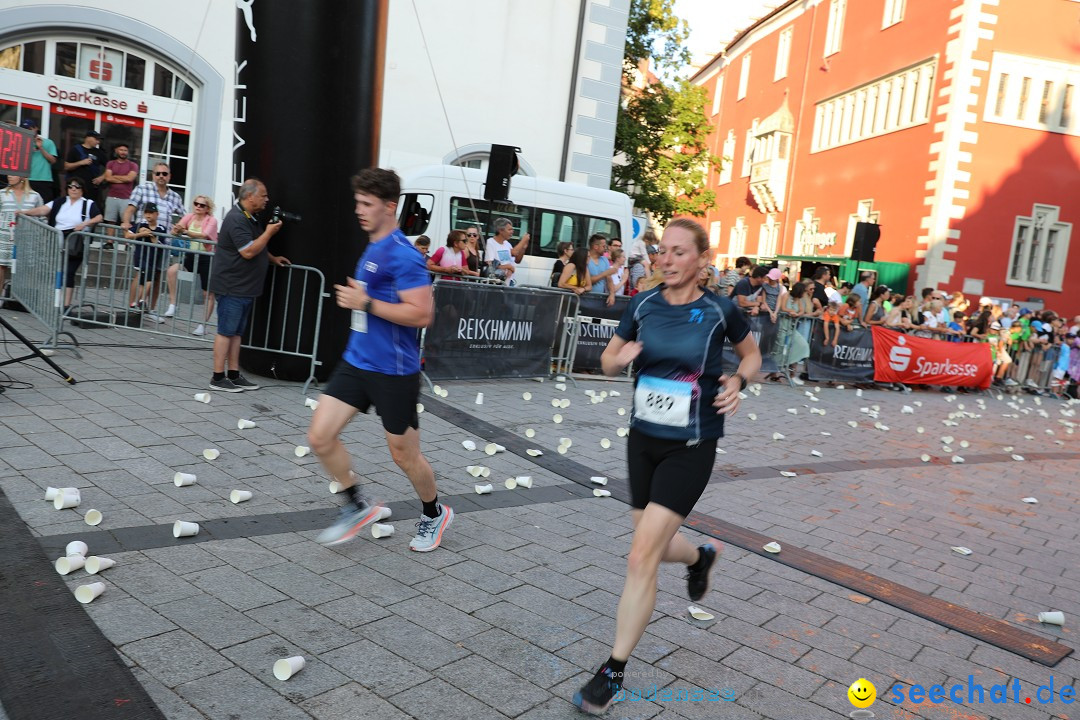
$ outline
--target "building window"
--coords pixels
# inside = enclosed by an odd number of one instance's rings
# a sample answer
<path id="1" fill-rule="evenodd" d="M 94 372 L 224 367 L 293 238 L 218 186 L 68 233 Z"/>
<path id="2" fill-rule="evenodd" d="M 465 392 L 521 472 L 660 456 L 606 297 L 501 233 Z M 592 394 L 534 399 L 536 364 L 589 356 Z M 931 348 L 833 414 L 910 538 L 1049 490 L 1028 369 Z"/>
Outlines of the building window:
<path id="1" fill-rule="evenodd" d="M 152 180 L 152 171 L 155 163 L 164 163 L 170 166 L 171 177 L 169 187 L 184 195 L 190 152 L 190 131 L 180 128 L 150 125 L 148 153 L 146 166 L 142 169 L 147 181 Z"/>
<path id="2" fill-rule="evenodd" d="M 776 252 L 779 234 L 779 225 L 776 221 L 776 213 L 768 213 L 766 220 L 760 227 L 759 235 L 758 258 L 768 258 L 776 256 Z"/>
<path id="3" fill-rule="evenodd" d="M 840 51 L 841 47 L 841 40 L 843 29 L 846 0 L 830 0 L 828 23 L 824 51 L 824 56 L 829 56 Z"/>
<path id="4" fill-rule="evenodd" d="M 737 100 L 741 100 L 746 97 L 748 85 L 750 69 L 751 53 L 747 52 L 743 57 L 740 70 L 740 76 L 737 96 Z"/>
<path id="5" fill-rule="evenodd" d="M 723 76 L 718 76 L 715 87 L 712 104 L 712 110 L 711 114 L 714 116 L 720 112 L 722 98 Z"/>
<path id="6" fill-rule="evenodd" d="M 997 90 L 987 100 L 984 117 L 988 121 L 1033 129 L 1080 136 L 1080 130 L 1072 110 L 1074 88 L 1080 81 L 1080 66 L 1042 59 L 994 52 L 988 86 Z"/>
<path id="7" fill-rule="evenodd" d="M 752 165 L 755 159 L 756 149 L 756 136 L 758 125 L 758 119 L 754 118 L 751 129 L 747 130 L 746 134 L 741 171 L 741 177 L 749 177 Z"/>
<path id="8" fill-rule="evenodd" d="M 730 232 L 730 236 L 728 254 L 734 257 L 745 255 L 745 249 L 747 233 L 747 229 L 745 223 L 745 217 L 740 216 L 735 219 L 735 223 Z"/>
<path id="9" fill-rule="evenodd" d="M 883 19 L 882 30 L 900 22 L 903 18 L 905 7 L 905 0 L 885 0 L 885 9 Z"/>
<path id="10" fill-rule="evenodd" d="M 787 77 L 791 49 L 793 32 L 793 28 L 789 27 L 784 30 L 779 34 L 776 64 L 774 75 L 774 82 Z"/>
<path id="11" fill-rule="evenodd" d="M 721 221 L 714 221 L 710 223 L 709 238 L 709 243 L 711 248 L 718 248 L 720 243 L 721 235 Z"/>
<path id="12" fill-rule="evenodd" d="M 929 120 L 936 60 L 932 59 L 816 104 L 812 153 L 924 124 Z"/>
<path id="13" fill-rule="evenodd" d="M 735 136 L 733 130 L 729 130 L 723 145 L 722 158 L 722 166 L 719 178 L 719 183 L 722 184 L 730 182 L 732 177 L 735 148 Z"/>
<path id="14" fill-rule="evenodd" d="M 1015 222 L 1009 267 L 1006 280 L 1007 284 L 1061 291 L 1072 224 L 1058 221 L 1060 208 L 1056 206 L 1035 204 L 1029 217 L 1018 216 Z"/>

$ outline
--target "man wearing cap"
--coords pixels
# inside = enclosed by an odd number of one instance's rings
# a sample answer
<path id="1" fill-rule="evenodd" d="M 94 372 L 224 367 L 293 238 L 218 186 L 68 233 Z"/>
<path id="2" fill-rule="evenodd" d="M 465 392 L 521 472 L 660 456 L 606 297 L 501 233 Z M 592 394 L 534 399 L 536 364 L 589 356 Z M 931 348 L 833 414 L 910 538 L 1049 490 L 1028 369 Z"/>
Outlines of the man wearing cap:
<path id="1" fill-rule="evenodd" d="M 31 188 L 41 196 L 44 203 L 48 203 L 56 197 L 55 185 L 51 167 L 57 161 L 57 150 L 53 140 L 40 136 L 40 123 L 34 118 L 25 118 L 20 126 L 37 134 L 31 159 L 29 179 Z"/>
<path id="2" fill-rule="evenodd" d="M 89 200 L 95 198 L 105 178 L 106 159 L 103 152 L 100 148 L 100 140 L 101 136 L 96 130 L 91 130 L 86 133 L 82 144 L 72 147 L 66 158 L 64 170 L 68 177 L 78 177 L 83 180 L 89 191 L 86 194 Z"/>

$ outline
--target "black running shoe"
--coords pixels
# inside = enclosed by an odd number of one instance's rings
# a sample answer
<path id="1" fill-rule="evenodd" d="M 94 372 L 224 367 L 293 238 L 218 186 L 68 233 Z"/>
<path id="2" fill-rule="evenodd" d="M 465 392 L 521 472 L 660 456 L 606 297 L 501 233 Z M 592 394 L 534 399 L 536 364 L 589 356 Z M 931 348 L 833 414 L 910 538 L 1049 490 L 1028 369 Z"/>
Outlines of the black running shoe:
<path id="1" fill-rule="evenodd" d="M 713 544 L 706 544 L 699 547 L 701 558 L 705 561 L 703 569 L 695 570 L 688 567 L 687 579 L 688 595 L 691 601 L 698 602 L 708 591 L 711 568 L 715 561 L 717 552 Z"/>
<path id="2" fill-rule="evenodd" d="M 210 380 L 209 389 L 225 392 L 233 393 L 242 392 L 242 388 L 236 386 L 232 381 L 226 377 L 218 380 Z"/>
<path id="3" fill-rule="evenodd" d="M 235 386 L 241 390 L 255 390 L 260 388 L 260 385 L 245 378 L 241 373 L 236 378 L 232 378 L 231 381 Z"/>
<path id="4" fill-rule="evenodd" d="M 600 715 L 607 711 L 621 687 L 620 682 L 612 676 L 612 672 L 608 667 L 604 666 L 574 695 L 573 702 L 581 711 L 595 715 Z"/>

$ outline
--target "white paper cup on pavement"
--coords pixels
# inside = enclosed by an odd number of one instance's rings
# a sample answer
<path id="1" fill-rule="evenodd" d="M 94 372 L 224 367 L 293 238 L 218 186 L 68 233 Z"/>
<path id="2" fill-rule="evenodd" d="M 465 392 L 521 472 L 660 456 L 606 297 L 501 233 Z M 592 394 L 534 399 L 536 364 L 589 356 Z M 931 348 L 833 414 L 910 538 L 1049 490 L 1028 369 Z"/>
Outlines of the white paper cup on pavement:
<path id="1" fill-rule="evenodd" d="M 374 522 L 380 522 L 384 520 L 389 519 L 392 515 L 392 510 L 386 506 L 382 506 L 379 511 L 375 518 Z"/>
<path id="2" fill-rule="evenodd" d="M 211 461 L 217 459 L 220 455 L 220 451 L 216 449 L 211 448 L 203 450 L 202 454 L 205 459 Z"/>
<path id="3" fill-rule="evenodd" d="M 178 520 L 174 522 L 173 529 L 173 534 L 175 538 L 195 536 L 199 532 L 200 528 L 198 523 L 183 521 Z"/>
<path id="4" fill-rule="evenodd" d="M 289 679 L 303 669 L 306 664 L 304 657 L 300 656 L 278 659 L 274 664 L 273 669 L 273 673 L 278 680 L 285 681 Z"/>
<path id="5" fill-rule="evenodd" d="M 484 400 L 484 396 L 482 392 L 478 392 L 475 400 L 475 404 L 479 405 L 483 405 Z"/>
<path id="6" fill-rule="evenodd" d="M 1064 622 L 1064 613 L 1060 611 L 1050 611 L 1046 612 L 1039 612 L 1038 619 L 1040 623 L 1063 626 Z"/>
<path id="7" fill-rule="evenodd" d="M 91 602 L 103 593 L 105 589 L 105 585 L 102 581 L 79 586 L 75 591 L 75 597 L 80 603 L 87 604 Z"/>
<path id="8" fill-rule="evenodd" d="M 256 423 L 250 420 L 246 419 L 239 419 L 237 422 L 237 428 L 241 430 L 247 429 L 251 429 L 256 427 Z"/>
<path id="9" fill-rule="evenodd" d="M 524 487 L 530 489 L 533 487 L 533 480 L 531 476 L 516 476 L 516 482 L 517 486 Z"/>
<path id="10" fill-rule="evenodd" d="M 231 491 L 230 496 L 230 501 L 235 504 L 237 504 L 248 501 L 253 497 L 253 493 L 250 491 L 236 489 Z"/>
<path id="11" fill-rule="evenodd" d="M 296 457 L 300 458 L 304 457 L 310 453 L 310 448 L 306 446 L 295 446 L 294 453 Z"/>
<path id="12" fill-rule="evenodd" d="M 590 482 L 600 485 L 607 485 L 608 479 L 604 476 L 594 476 L 590 477 Z"/>
<path id="13" fill-rule="evenodd" d="M 475 484 L 474 489 L 476 493 L 481 495 L 485 494 L 489 494 L 493 492 L 493 485 L 489 483 L 487 484 Z"/>
<path id="14" fill-rule="evenodd" d="M 92 556 L 87 558 L 84 565 L 86 572 L 90 574 L 97 574 L 103 570 L 110 568 L 115 565 L 115 560 L 109 558 L 105 558 L 97 556 Z"/>
<path id="15" fill-rule="evenodd" d="M 195 484 L 197 480 L 197 475 L 189 473 L 176 472 L 173 479 L 174 485 L 177 487 L 189 486 Z"/>
<path id="16" fill-rule="evenodd" d="M 59 489 L 51 486 L 46 488 L 45 498 L 47 502 L 53 502 L 59 493 Z"/>
<path id="17" fill-rule="evenodd" d="M 88 510 L 84 516 L 85 523 L 90 526 L 97 526 L 103 521 L 103 515 L 99 510 L 93 509 Z"/>
<path id="18" fill-rule="evenodd" d="M 395 528 L 392 524 L 373 523 L 371 526 L 371 533 L 373 537 L 377 539 L 381 538 L 388 537 L 394 534 Z"/>
<path id="19" fill-rule="evenodd" d="M 593 491 L 593 495 L 596 497 L 610 497 L 612 493 L 608 490 L 603 488 L 595 488 Z"/>
<path id="20" fill-rule="evenodd" d="M 316 409 L 319 403 L 317 399 L 307 398 L 305 400 L 305 406 L 312 409 Z"/>
<path id="21" fill-rule="evenodd" d="M 517 482 L 516 478 L 509 478 L 503 482 L 505 486 L 508 490 L 514 490 L 517 486 Z"/>
<path id="22" fill-rule="evenodd" d="M 211 397 L 210 393 L 197 393 L 193 396 L 195 400 L 202 403 L 211 403 Z"/>
<path id="23" fill-rule="evenodd" d="M 332 494 L 336 494 L 344 491 L 344 486 L 340 483 L 335 480 L 329 483 L 329 489 Z"/>
<path id="24" fill-rule="evenodd" d="M 68 542 L 65 548 L 65 555 L 70 556 L 74 555 L 85 556 L 88 551 L 88 545 L 84 542 L 80 540 Z"/>
<path id="25" fill-rule="evenodd" d="M 54 562 L 54 566 L 58 573 L 62 575 L 66 575 L 74 571 L 82 568 L 85 564 L 85 558 L 81 555 L 70 555 L 60 558 Z"/>
<path id="26" fill-rule="evenodd" d="M 54 507 L 57 510 L 77 507 L 81 502 L 81 495 L 78 488 L 61 488 L 53 501 Z"/>

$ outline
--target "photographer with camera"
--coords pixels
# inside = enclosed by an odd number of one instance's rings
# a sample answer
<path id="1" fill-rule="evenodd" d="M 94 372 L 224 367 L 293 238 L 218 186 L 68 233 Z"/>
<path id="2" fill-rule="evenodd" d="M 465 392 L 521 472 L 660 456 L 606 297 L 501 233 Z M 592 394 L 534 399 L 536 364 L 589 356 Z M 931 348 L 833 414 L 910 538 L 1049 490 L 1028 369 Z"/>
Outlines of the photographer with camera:
<path id="1" fill-rule="evenodd" d="M 286 257 L 272 255 L 266 247 L 282 226 L 281 218 L 287 215 L 276 210 L 274 216 L 265 228 L 254 216 L 266 208 L 269 198 L 265 185 L 257 179 L 249 178 L 240 187 L 237 202 L 224 219 L 218 237 L 209 289 L 217 299 L 217 328 L 213 349 L 213 375 L 209 387 L 214 390 L 232 392 L 258 389 L 259 385 L 244 378 L 239 371 L 239 358 L 242 336 L 246 329 L 254 299 L 262 294 L 268 263 L 286 267 L 291 264 Z"/>

